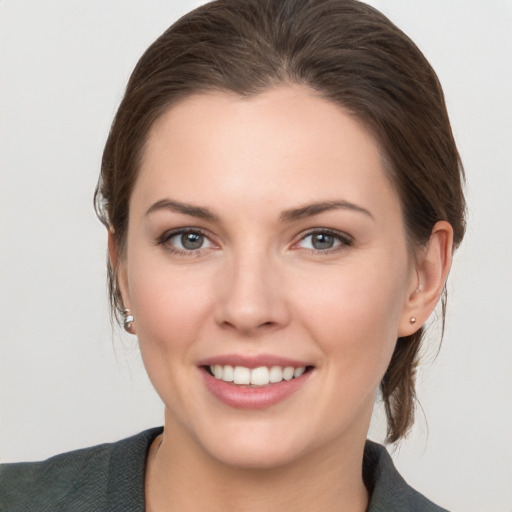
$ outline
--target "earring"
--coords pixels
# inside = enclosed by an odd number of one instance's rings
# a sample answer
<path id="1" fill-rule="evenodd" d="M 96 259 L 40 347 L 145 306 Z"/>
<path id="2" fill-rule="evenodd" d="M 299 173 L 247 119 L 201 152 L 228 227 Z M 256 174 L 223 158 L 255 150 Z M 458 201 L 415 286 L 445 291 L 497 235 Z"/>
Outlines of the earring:
<path id="1" fill-rule="evenodd" d="M 409 320 L 411 325 L 414 325 L 416 322 L 417 321 L 415 317 L 413 316 L 411 316 Z"/>
<path id="2" fill-rule="evenodd" d="M 129 333 L 131 333 L 132 323 L 133 325 L 134 318 L 131 314 L 131 311 L 128 309 L 124 309 L 123 314 L 122 312 L 123 318 L 123 326 L 125 330 Z"/>

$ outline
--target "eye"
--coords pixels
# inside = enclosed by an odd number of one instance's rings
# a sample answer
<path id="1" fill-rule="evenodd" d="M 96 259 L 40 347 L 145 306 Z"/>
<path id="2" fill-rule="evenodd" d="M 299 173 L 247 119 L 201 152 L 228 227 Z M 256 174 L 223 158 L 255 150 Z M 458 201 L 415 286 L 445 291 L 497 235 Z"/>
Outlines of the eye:
<path id="1" fill-rule="evenodd" d="M 161 244 L 166 246 L 173 251 L 179 253 L 187 253 L 199 251 L 201 249 L 212 247 L 212 243 L 208 238 L 208 237 L 198 230 L 190 230 L 180 230 L 164 234 L 160 241 Z"/>
<path id="2" fill-rule="evenodd" d="M 327 251 L 335 249 L 342 246 L 348 246 L 352 245 L 352 239 L 347 235 L 327 230 L 317 230 L 319 231 L 311 232 L 302 237 L 300 241 L 296 245 L 301 248 L 317 251 Z"/>

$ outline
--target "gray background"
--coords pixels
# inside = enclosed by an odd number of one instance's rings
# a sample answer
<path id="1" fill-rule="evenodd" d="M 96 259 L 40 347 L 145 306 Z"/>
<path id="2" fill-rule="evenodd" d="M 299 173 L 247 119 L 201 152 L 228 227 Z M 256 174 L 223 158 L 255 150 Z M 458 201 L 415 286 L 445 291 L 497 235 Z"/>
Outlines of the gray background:
<path id="1" fill-rule="evenodd" d="M 70 449 L 117 439 L 163 422 L 162 406 L 145 377 L 134 338 L 112 333 L 108 319 L 105 284 L 106 233 L 93 214 L 92 201 L 104 141 L 130 71 L 144 48 L 179 15 L 202 3 L 195 1 L 90 0 L 46 1 L 3 0 L 0 4 L 0 391 L 0 461 L 39 459 Z M 456 512 L 510 512 L 512 508 L 512 197 L 512 30 L 512 2 L 508 0 L 377 0 L 370 2 L 382 10 L 415 40 L 434 66 L 444 86 L 455 133 L 468 175 L 469 229 L 450 276 L 448 322 L 442 349 L 436 360 L 438 340 L 434 335 L 425 350 L 419 385 L 421 408 L 412 436 L 393 455 L 405 478 L 429 497 Z M 378 440 L 383 438 L 382 412 L 377 410 L 371 436 Z"/>

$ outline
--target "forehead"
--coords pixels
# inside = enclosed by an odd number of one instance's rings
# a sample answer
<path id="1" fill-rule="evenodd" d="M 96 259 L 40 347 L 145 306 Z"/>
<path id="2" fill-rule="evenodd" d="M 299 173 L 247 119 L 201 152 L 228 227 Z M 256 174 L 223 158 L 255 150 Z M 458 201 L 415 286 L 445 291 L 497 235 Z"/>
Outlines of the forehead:
<path id="1" fill-rule="evenodd" d="M 379 147 L 373 136 L 356 120 L 345 112 L 341 107 L 299 86 L 281 86 L 248 98 L 219 92 L 194 95 L 173 106 L 156 121 L 150 132 L 143 155 L 140 173 L 133 196 L 144 196 L 145 201 L 158 200 L 163 193 L 182 194 L 182 199 L 200 201 L 226 200 L 231 204 L 263 204 L 336 199 L 341 194 L 343 198 L 354 202 L 377 203 L 383 199 L 398 204 L 398 199 L 385 172 Z"/>

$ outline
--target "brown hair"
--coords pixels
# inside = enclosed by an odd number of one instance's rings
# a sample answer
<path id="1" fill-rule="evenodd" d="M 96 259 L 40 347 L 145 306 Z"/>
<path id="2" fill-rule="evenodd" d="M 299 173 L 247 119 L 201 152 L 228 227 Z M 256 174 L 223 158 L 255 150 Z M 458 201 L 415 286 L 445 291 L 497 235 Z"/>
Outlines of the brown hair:
<path id="1" fill-rule="evenodd" d="M 150 129 L 157 118 L 174 103 L 195 93 L 216 90 L 230 92 L 245 96 L 254 95 L 277 84 L 290 83 L 303 85 L 341 106 L 371 131 L 380 145 L 386 161 L 386 169 L 400 196 L 409 241 L 413 247 L 425 244 L 429 239 L 434 224 L 440 220 L 447 220 L 453 227 L 455 247 L 463 238 L 465 204 L 462 190 L 463 170 L 451 130 L 441 87 L 435 73 L 421 52 L 411 40 L 382 14 L 366 4 L 353 0 L 218 0 L 198 8 L 177 21 L 148 48 L 134 69 L 111 129 L 104 151 L 100 178 L 95 194 L 96 210 L 101 222 L 114 229 L 118 246 L 123 252 L 127 229 L 130 197 L 137 175 L 142 152 Z M 424 328 L 411 335 L 398 339 L 390 364 L 381 382 L 381 392 L 388 420 L 387 442 L 394 442 L 406 434 L 413 422 L 415 398 L 415 372 Z M 123 309 L 114 269 L 108 264 L 110 295 L 114 316 Z M 442 300 L 443 326 L 446 297 L 444 293 Z"/>

